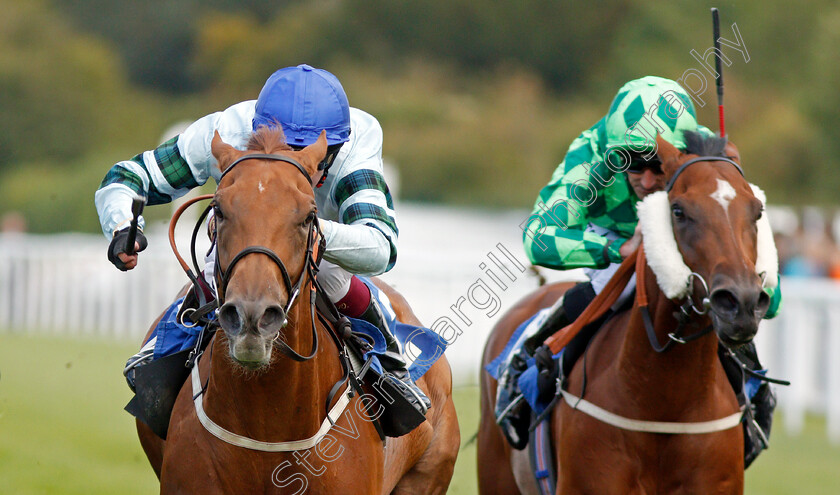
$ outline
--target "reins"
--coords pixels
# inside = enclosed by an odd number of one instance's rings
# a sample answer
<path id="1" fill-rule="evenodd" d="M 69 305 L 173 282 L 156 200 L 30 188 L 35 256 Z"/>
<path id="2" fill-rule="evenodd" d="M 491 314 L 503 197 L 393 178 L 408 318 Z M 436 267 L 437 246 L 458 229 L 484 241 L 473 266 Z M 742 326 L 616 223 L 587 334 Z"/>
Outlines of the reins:
<path id="1" fill-rule="evenodd" d="M 705 315 L 708 311 L 708 286 L 700 274 L 692 273 L 694 277 L 702 281 L 707 293 L 703 303 L 704 309 L 699 311 L 694 305 L 690 291 L 684 304 L 680 306 L 680 311 L 674 314 L 678 322 L 677 329 L 673 332 L 668 333 L 669 340 L 663 345 L 659 343 L 650 313 L 646 287 L 644 282 L 645 278 L 646 259 L 642 248 L 637 251 L 636 274 L 636 303 L 639 308 L 648 339 L 655 352 L 662 353 L 670 349 L 674 343 L 685 344 L 699 338 L 714 330 L 711 324 L 694 334 L 684 337 L 680 334 L 690 321 L 689 307 L 693 309 L 698 316 Z"/>

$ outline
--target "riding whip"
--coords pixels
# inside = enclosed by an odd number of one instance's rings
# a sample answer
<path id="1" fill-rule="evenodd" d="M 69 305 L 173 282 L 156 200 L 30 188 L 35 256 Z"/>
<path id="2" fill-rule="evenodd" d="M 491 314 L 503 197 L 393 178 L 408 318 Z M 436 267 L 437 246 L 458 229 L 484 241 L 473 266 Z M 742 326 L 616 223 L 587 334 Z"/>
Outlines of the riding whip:
<path id="1" fill-rule="evenodd" d="M 130 224 L 126 244 L 125 253 L 129 255 L 135 255 L 135 244 L 139 217 L 143 210 L 146 200 L 143 196 L 135 195 L 132 201 L 131 209 L 133 217 Z"/>
<path id="2" fill-rule="evenodd" d="M 724 112 L 723 101 L 724 87 L 722 73 L 722 53 L 720 49 L 720 36 L 719 13 L 718 8 L 711 8 L 713 23 L 713 31 L 715 54 L 716 83 L 718 104 L 719 122 L 719 133 L 721 137 L 725 137 Z"/>

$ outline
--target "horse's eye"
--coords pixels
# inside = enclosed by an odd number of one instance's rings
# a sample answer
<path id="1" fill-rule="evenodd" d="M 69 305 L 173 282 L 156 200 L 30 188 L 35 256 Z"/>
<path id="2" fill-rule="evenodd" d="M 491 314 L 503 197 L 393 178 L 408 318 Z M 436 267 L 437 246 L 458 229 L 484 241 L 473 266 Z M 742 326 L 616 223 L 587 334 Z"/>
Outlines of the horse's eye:
<path id="1" fill-rule="evenodd" d="M 674 204 L 673 206 L 672 204 L 672 212 L 674 217 L 678 220 L 683 220 L 685 219 L 685 215 L 683 209 L 678 205 Z"/>
<path id="2" fill-rule="evenodd" d="M 312 224 L 316 217 L 317 216 L 315 211 L 311 211 L 307 216 L 303 224 L 303 226 L 307 226 Z"/>
<path id="3" fill-rule="evenodd" d="M 764 209 L 762 207 L 762 209 L 758 211 L 758 213 L 756 217 L 756 222 L 762 218 Z"/>
<path id="4" fill-rule="evenodd" d="M 224 216 L 221 209 L 217 203 L 213 208 L 214 216 L 216 217 L 217 221 L 222 221 L 224 220 Z"/>

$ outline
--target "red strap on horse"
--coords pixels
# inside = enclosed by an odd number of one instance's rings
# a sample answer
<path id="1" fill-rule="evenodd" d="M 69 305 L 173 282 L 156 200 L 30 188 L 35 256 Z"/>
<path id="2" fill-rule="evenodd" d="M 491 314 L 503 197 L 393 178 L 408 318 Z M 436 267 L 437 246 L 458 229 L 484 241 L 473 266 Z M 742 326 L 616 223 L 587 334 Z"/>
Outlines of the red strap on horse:
<path id="1" fill-rule="evenodd" d="M 581 315 L 571 324 L 561 329 L 546 340 L 545 343 L 550 349 L 553 355 L 561 351 L 585 326 L 603 316 L 613 305 L 617 301 L 633 274 L 639 257 L 643 259 L 643 250 L 637 248 L 637 252 L 625 259 L 605 287 L 587 307 Z"/>
<path id="2" fill-rule="evenodd" d="M 646 265 L 646 260 L 643 249 L 637 249 L 637 259 L 635 271 L 636 275 L 636 304 L 641 308 L 648 307 L 648 299 L 644 282 L 644 278 Z"/>

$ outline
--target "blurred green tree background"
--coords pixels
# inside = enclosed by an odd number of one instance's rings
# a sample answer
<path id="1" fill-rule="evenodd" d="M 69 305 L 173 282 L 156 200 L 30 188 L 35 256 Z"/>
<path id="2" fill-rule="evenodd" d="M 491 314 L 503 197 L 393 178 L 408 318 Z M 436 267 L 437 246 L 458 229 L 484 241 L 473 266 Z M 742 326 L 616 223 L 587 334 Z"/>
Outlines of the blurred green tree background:
<path id="1" fill-rule="evenodd" d="M 795 6 L 777 1 L 668 2 L 513 0 L 235 0 L 29 0 L 0 0 L 0 186 L 0 213 L 22 211 L 32 232 L 99 231 L 92 197 L 107 169 L 115 162 L 157 145 L 163 130 L 176 121 L 190 121 L 244 99 L 254 99 L 267 76 L 276 68 L 305 62 L 331 70 L 341 79 L 352 104 L 379 117 L 385 131 L 385 157 L 400 170 L 402 199 L 493 207 L 530 207 L 572 140 L 604 114 L 621 83 L 650 73 L 678 80 L 687 69 L 703 69 L 689 51 L 706 52 L 712 41 L 709 6 L 721 8 L 723 37 L 734 41 L 731 24 L 736 22 L 750 58 L 724 47 L 733 65 L 725 68 L 728 134 L 741 150 L 751 180 L 766 188 L 772 202 L 790 204 L 831 204 L 840 185 L 838 128 L 840 103 L 840 4 L 823 0 Z M 713 81 L 709 77 L 704 108 L 698 108 L 702 124 L 717 129 Z"/>

